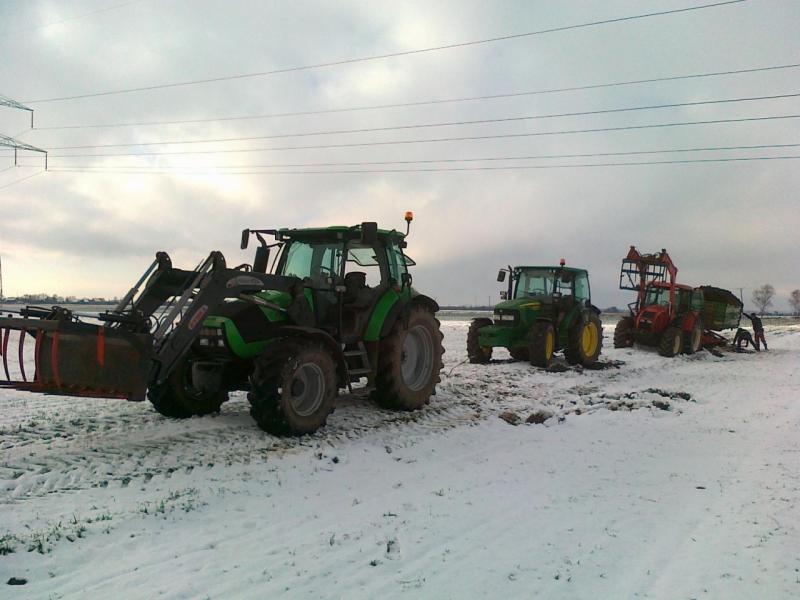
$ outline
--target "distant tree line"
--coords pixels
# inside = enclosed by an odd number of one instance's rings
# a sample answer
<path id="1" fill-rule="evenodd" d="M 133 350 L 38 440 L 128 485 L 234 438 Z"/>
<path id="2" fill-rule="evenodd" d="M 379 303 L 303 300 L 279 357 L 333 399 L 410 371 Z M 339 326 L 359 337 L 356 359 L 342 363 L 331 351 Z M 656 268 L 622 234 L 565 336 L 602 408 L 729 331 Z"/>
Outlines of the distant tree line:
<path id="1" fill-rule="evenodd" d="M 111 304 L 119 302 L 119 298 L 109 299 L 100 297 L 94 298 L 78 298 L 75 296 L 63 296 L 52 294 L 26 294 L 15 297 L 4 297 L 3 302 L 10 304 L 46 304 L 50 305 L 65 304 Z"/>

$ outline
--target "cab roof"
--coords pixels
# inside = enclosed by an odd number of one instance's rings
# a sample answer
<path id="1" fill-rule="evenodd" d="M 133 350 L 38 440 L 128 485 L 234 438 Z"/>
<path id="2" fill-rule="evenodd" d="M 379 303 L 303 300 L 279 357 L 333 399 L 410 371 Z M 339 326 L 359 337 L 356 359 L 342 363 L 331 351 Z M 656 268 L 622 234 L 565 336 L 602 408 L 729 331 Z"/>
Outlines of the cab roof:
<path id="1" fill-rule="evenodd" d="M 553 266 L 518 266 L 514 267 L 514 271 L 537 270 L 564 271 L 575 273 L 588 273 L 585 269 L 581 269 L 569 267 Z"/>
<path id="2" fill-rule="evenodd" d="M 308 240 L 320 241 L 329 240 L 352 240 L 361 238 L 361 224 L 352 227 L 346 226 L 331 226 L 323 228 L 284 228 L 278 229 L 275 233 L 277 239 Z M 391 236 L 395 236 L 399 239 L 404 239 L 405 233 L 394 230 L 377 229 L 378 240 L 384 240 Z"/>

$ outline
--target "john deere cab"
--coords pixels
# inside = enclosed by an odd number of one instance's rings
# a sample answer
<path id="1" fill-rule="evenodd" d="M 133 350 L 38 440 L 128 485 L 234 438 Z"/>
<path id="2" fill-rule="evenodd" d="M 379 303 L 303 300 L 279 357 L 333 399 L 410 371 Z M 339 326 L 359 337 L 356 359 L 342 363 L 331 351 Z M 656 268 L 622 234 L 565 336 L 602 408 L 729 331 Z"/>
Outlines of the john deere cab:
<path id="1" fill-rule="evenodd" d="M 560 266 L 518 266 L 500 270 L 497 281 L 503 282 L 508 274 L 508 288 L 500 293 L 503 301 L 494 308 L 494 320 L 483 318 L 473 319 L 468 332 L 467 349 L 470 363 L 488 363 L 495 347 L 506 347 L 515 360 L 526 360 L 536 367 L 548 367 L 556 351 L 563 350 L 565 358 L 570 365 L 590 365 L 596 362 L 602 347 L 602 326 L 599 316 L 600 312 L 591 302 L 589 276 L 586 270 L 567 267 L 562 259 Z"/>
<path id="2" fill-rule="evenodd" d="M 5 386 L 41 392 L 144 400 L 145 393 L 157 411 L 169 417 L 186 417 L 217 412 L 232 390 L 247 390 L 253 416 L 260 428 L 277 435 L 297 435 L 312 432 L 325 424 L 338 391 L 365 377 L 374 402 L 388 408 L 414 411 L 428 402 L 439 380 L 443 350 L 435 300 L 414 290 L 408 266 L 415 264 L 404 252 L 407 233 L 378 229 L 377 223 L 365 222 L 360 225 L 302 229 L 243 230 L 241 248 L 246 248 L 253 235 L 260 241 L 253 262 L 228 269 L 222 253 L 214 252 L 195 270 L 175 269 L 167 253 L 159 251 L 153 264 L 114 310 L 99 316 L 104 325 L 85 324 L 67 310 L 27 311 L 18 318 L 0 318 L 0 337 L 7 342 L 12 330 L 19 331 L 20 380 L 13 381 L 7 368 Z M 35 336 L 35 375 L 28 378 L 22 363 L 24 340 Z M 278 251 L 270 266 L 270 251 Z"/>

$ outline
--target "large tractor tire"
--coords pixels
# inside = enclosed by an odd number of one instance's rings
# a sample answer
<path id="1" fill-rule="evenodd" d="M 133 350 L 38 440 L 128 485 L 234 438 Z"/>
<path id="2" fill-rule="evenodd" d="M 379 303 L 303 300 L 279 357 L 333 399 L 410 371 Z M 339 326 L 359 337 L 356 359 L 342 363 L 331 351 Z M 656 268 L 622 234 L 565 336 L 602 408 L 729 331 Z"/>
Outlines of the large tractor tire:
<path id="1" fill-rule="evenodd" d="M 310 341 L 290 338 L 266 349 L 263 355 L 257 359 L 250 379 L 251 387 L 247 397 L 251 405 L 251 414 L 260 428 L 269 433 L 280 436 L 296 436 L 312 433 L 325 425 L 327 418 L 333 409 L 333 403 L 338 392 L 335 362 L 330 353 L 321 345 Z"/>
<path id="2" fill-rule="evenodd" d="M 528 362 L 530 359 L 530 351 L 528 347 L 513 347 L 508 349 L 509 353 L 514 360 Z"/>
<path id="3" fill-rule="evenodd" d="M 615 328 L 613 340 L 614 348 L 623 348 L 632 347 L 634 344 L 634 339 L 635 321 L 633 317 L 623 317 L 618 322 Z"/>
<path id="4" fill-rule="evenodd" d="M 532 366 L 543 368 L 548 368 L 552 359 L 555 347 L 555 330 L 551 322 L 545 321 L 538 321 L 532 326 L 529 348 L 529 359 Z"/>
<path id="5" fill-rule="evenodd" d="M 695 320 L 693 327 L 690 331 L 683 332 L 683 353 L 690 355 L 696 353 L 701 348 L 703 335 L 704 326 L 702 318 L 699 315 Z"/>
<path id="6" fill-rule="evenodd" d="M 147 396 L 154 408 L 162 415 L 175 418 L 185 418 L 205 415 L 219 411 L 222 404 L 228 400 L 227 390 L 221 388 L 221 365 L 214 365 L 197 361 L 190 353 L 179 360 L 172 372 L 163 383 L 148 389 Z"/>
<path id="7" fill-rule="evenodd" d="M 673 357 L 681 353 L 683 341 L 681 328 L 674 326 L 669 326 L 664 332 L 661 339 L 659 350 L 659 354 L 666 357 Z"/>
<path id="8" fill-rule="evenodd" d="M 375 380 L 376 389 L 372 393 L 373 400 L 382 407 L 397 410 L 416 410 L 427 404 L 430 398 L 435 392 L 436 384 L 440 382 L 440 371 L 443 367 L 442 356 L 444 352 L 439 323 L 434 314 L 421 304 L 413 304 L 409 309 L 407 328 L 404 328 L 404 320 L 402 314 L 393 325 L 389 333 L 380 342 L 378 354 L 377 374 Z"/>
<path id="9" fill-rule="evenodd" d="M 569 347 L 563 351 L 568 364 L 588 366 L 596 362 L 601 352 L 602 346 L 602 324 L 599 318 L 595 313 L 591 313 L 586 323 L 578 316 L 568 331 Z"/>
<path id="10" fill-rule="evenodd" d="M 477 318 L 472 320 L 467 335 L 467 351 L 470 363 L 477 364 L 487 363 L 491 360 L 492 354 L 492 347 L 481 347 L 479 344 L 479 330 L 485 327 L 493 324 L 491 319 L 487 318 Z"/>

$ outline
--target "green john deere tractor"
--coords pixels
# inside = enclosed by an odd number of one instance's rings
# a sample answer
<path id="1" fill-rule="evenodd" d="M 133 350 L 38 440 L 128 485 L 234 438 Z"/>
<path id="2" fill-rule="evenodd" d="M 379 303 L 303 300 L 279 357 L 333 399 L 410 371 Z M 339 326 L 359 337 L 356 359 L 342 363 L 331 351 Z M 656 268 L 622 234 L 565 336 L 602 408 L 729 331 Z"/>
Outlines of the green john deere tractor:
<path id="1" fill-rule="evenodd" d="M 494 322 L 487 318 L 474 319 L 470 326 L 467 339 L 467 352 L 471 363 L 489 363 L 494 346 L 507 348 L 513 359 L 529 361 L 532 365 L 545 368 L 549 366 L 555 352 L 562 349 L 568 364 L 588 366 L 596 362 L 602 347 L 602 326 L 599 316 L 600 312 L 591 302 L 588 271 L 564 266 L 563 260 L 558 267 L 521 266 L 499 270 L 498 281 L 503 282 L 509 273 L 508 289 L 500 293 L 503 301 L 494 308 Z"/>
<path id="2" fill-rule="evenodd" d="M 299 435 L 313 432 L 325 424 L 339 390 L 365 378 L 373 400 L 382 407 L 414 411 L 428 402 L 439 380 L 443 351 L 436 301 L 415 291 L 407 266 L 415 264 L 404 252 L 406 233 L 378 229 L 376 223 L 365 222 L 360 225 L 302 229 L 244 230 L 241 247 L 246 248 L 252 234 L 260 241 L 253 263 L 229 268 L 220 252 L 214 252 L 194 270 L 175 269 L 164 251 L 114 310 L 100 315 L 103 326 L 82 322 L 67 309 L 25 309 L 18 318 L 0 318 L 0 338 L 20 331 L 20 357 L 24 338 L 36 335 L 36 378 L 27 377 L 22 367 L 22 381 L 0 381 L 0 385 L 36 392 L 144 400 L 145 395 L 160 414 L 181 418 L 218 412 L 231 390 L 247 390 L 252 414 L 260 428 L 277 435 Z M 279 251 L 269 269 L 270 249 Z M 275 243 L 268 243 L 264 236 L 274 236 Z"/>

